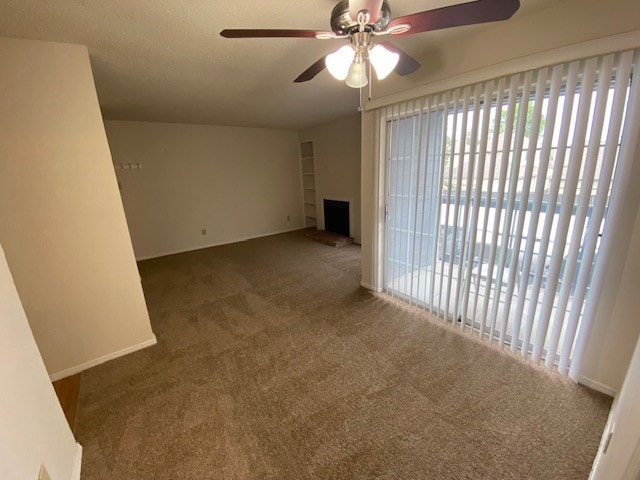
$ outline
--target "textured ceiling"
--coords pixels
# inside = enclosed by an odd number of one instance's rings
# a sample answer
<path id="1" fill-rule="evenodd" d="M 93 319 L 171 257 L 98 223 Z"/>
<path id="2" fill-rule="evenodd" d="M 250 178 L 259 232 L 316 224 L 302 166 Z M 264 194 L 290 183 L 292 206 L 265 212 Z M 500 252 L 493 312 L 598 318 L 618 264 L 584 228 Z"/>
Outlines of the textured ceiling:
<path id="1" fill-rule="evenodd" d="M 321 123 L 354 112 L 358 103 L 358 92 L 331 78 L 326 71 L 310 82 L 295 85 L 292 80 L 313 62 L 341 45 L 338 40 L 321 41 L 314 39 L 224 39 L 217 34 L 224 28 L 285 28 L 328 29 L 330 12 L 337 0 L 133 0 L 3 0 L 0 4 L 0 36 L 34 39 L 88 45 L 99 98 L 105 119 L 299 128 Z M 396 44 L 418 59 L 442 42 L 492 25 L 458 28 L 395 39 Z M 461 2 L 455 0 L 390 0 L 393 17 Z M 522 0 L 522 8 L 516 15 L 523 15 L 548 5 L 553 0 Z"/>

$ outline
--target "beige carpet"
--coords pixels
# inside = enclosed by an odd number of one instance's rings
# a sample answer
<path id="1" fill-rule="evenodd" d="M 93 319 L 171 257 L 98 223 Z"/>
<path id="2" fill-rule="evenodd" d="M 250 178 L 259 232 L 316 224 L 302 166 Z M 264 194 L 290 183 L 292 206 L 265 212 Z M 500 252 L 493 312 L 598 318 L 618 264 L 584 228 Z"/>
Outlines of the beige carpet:
<path id="1" fill-rule="evenodd" d="M 139 267 L 158 345 L 83 373 L 76 436 L 84 448 L 83 479 L 558 479 L 587 479 L 610 405 L 610 399 L 521 362 L 429 320 L 426 314 L 360 288 L 360 251 L 357 245 L 335 248 L 306 239 L 301 231 L 142 262 Z"/>

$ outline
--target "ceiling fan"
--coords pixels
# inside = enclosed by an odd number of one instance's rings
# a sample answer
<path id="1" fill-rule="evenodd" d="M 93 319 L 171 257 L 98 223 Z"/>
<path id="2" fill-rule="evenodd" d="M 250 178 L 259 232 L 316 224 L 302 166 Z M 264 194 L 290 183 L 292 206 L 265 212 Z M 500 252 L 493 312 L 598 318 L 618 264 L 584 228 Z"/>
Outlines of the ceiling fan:
<path id="1" fill-rule="evenodd" d="M 341 0 L 332 10 L 330 23 L 332 31 L 279 29 L 224 29 L 219 34 L 226 38 L 263 38 L 284 37 L 329 39 L 348 39 L 348 44 L 318 60 L 293 81 L 304 82 L 311 80 L 325 68 L 337 79 L 346 81 L 347 85 L 354 88 L 362 88 L 368 84 L 367 67 L 374 69 L 379 80 L 385 79 L 394 69 L 401 76 L 411 74 L 422 66 L 416 60 L 388 41 L 377 42 L 377 37 L 392 36 L 403 36 L 458 26 L 477 24 L 509 19 L 519 9 L 520 0 L 479 0 L 416 13 L 392 19 L 388 0 Z"/>

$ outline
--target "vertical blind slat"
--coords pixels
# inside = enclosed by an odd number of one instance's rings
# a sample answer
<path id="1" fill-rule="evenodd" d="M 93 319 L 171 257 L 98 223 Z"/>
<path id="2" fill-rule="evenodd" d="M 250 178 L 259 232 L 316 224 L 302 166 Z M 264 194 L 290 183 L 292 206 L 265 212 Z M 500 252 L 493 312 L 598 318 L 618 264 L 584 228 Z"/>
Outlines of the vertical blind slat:
<path id="1" fill-rule="evenodd" d="M 443 190 L 443 182 L 445 173 L 446 153 L 446 135 L 448 123 L 449 92 L 445 92 L 443 99 L 443 121 L 441 135 L 441 147 L 440 166 L 438 180 L 438 193 L 436 211 L 436 219 L 438 223 L 434 235 L 433 263 L 432 272 L 432 278 L 430 298 L 430 305 L 436 309 L 436 313 L 439 315 L 438 308 L 440 304 L 438 301 L 438 307 L 435 307 L 435 300 L 436 270 L 438 261 L 439 239 L 439 229 L 441 214 L 441 210 Z M 442 280 L 438 292 L 439 297 L 442 291 Z M 439 111 L 439 104 L 436 104 L 436 107 Z"/>
<path id="2" fill-rule="evenodd" d="M 391 187 L 390 189 L 392 175 L 391 168 L 391 125 L 388 119 L 392 117 L 390 107 L 385 107 L 383 115 L 385 128 L 384 132 L 380 131 L 380 142 L 384 141 L 384 167 L 385 171 L 384 175 L 385 191 L 384 203 L 385 207 L 384 218 L 385 225 L 384 234 L 385 264 L 382 270 L 382 278 L 383 284 L 387 289 L 387 293 L 393 296 L 393 291 L 389 288 L 389 247 L 391 244 L 391 237 L 389 234 L 389 208 L 391 201 Z"/>
<path id="3" fill-rule="evenodd" d="M 443 320 L 448 321 L 449 319 L 448 314 L 449 310 L 450 282 L 447 283 L 448 287 L 444 299 L 444 306 L 441 301 L 444 283 L 444 279 L 445 265 L 448 239 L 449 219 L 449 212 L 451 201 L 451 192 L 450 187 L 453 182 L 454 163 L 456 142 L 457 121 L 458 117 L 457 113 L 460 90 L 455 90 L 453 94 L 453 113 L 452 131 L 455 133 L 451 139 L 451 145 L 448 157 L 449 161 L 448 170 L 448 181 L 447 200 L 445 210 L 444 230 L 442 252 L 442 265 L 440 277 L 440 296 L 439 294 L 440 309 L 443 313 Z"/>
<path id="4" fill-rule="evenodd" d="M 472 117 L 469 145 L 465 198 L 465 207 L 463 213 L 463 217 L 461 235 L 461 240 L 460 261 L 458 265 L 458 285 L 456 289 L 454 318 L 458 318 L 458 311 L 460 307 L 461 293 L 461 289 L 467 291 L 467 286 L 468 282 L 463 274 L 463 269 L 469 262 L 469 255 L 473 256 L 472 246 L 468 244 L 469 230 L 475 230 L 475 224 L 472 218 L 472 229 L 469 229 L 469 219 L 471 212 L 475 207 L 472 196 L 472 188 L 474 181 L 474 173 L 476 158 L 477 141 L 480 116 L 480 111 L 481 84 L 477 84 L 474 89 L 473 94 L 473 108 L 471 109 Z M 461 328 L 465 331 L 466 321 L 466 311 L 461 317 Z M 466 127 L 462 133 L 466 135 Z"/>
<path id="5" fill-rule="evenodd" d="M 468 200 L 464 198 L 464 205 L 462 205 L 462 184 L 464 176 L 467 136 L 468 116 L 469 118 L 471 95 L 471 88 L 467 87 L 464 91 L 463 102 L 463 108 L 459 142 L 460 148 L 455 189 L 456 193 L 453 223 L 452 245 L 450 261 L 449 282 L 453 280 L 454 261 L 459 258 L 459 266 L 463 257 L 464 231 L 459 231 L 460 217 L 468 208 Z M 458 319 L 458 302 L 460 287 L 460 270 L 458 267 L 458 276 L 455 283 L 455 291 L 453 301 L 453 309 L 452 322 L 455 323 Z M 458 243 L 462 244 L 458 250 Z"/>
<path id="6" fill-rule="evenodd" d="M 427 196 L 439 206 L 438 193 L 441 182 L 440 176 L 442 171 L 437 150 L 439 144 L 440 132 L 440 123 L 438 119 L 441 98 L 437 95 L 435 95 L 429 106 L 428 120 L 429 126 L 427 133 L 429 139 L 427 152 L 427 158 L 431 158 L 430 164 L 431 172 L 427 183 L 425 180 L 425 205 Z M 425 260 L 425 293 L 424 300 L 428 303 L 430 313 L 433 313 L 433 301 L 435 277 L 435 263 L 437 236 L 434 225 L 436 221 L 439 225 L 438 210 L 434 211 L 433 205 L 429 204 L 427 220 L 431 232 L 427 237 L 427 250 Z M 429 274 L 427 266 L 431 266 L 431 277 Z"/>
<path id="7" fill-rule="evenodd" d="M 397 253 L 397 245 L 400 239 L 398 234 L 399 230 L 398 223 L 402 217 L 397 215 L 399 208 L 399 195 L 400 161 L 400 139 L 405 125 L 398 120 L 394 122 L 396 127 L 395 144 L 395 162 L 394 171 L 395 179 L 394 198 L 393 203 L 394 207 L 393 220 L 393 225 L 395 229 L 395 234 L 393 235 L 392 256 L 391 264 L 392 270 L 392 281 L 396 283 L 396 287 L 394 291 L 398 297 L 400 291 L 397 282 L 398 271 L 399 267 L 397 263 L 398 256 Z M 400 103 L 397 107 L 397 117 L 400 118 L 402 114 Z"/>
<path id="8" fill-rule="evenodd" d="M 424 167 L 421 179 L 418 174 L 417 181 L 416 208 L 416 218 L 418 218 L 418 212 L 421 208 L 420 221 L 420 230 L 418 230 L 416 221 L 416 231 L 413 236 L 417 236 L 419 232 L 424 232 L 425 227 L 425 210 L 427 190 L 427 180 L 429 173 L 429 147 L 430 137 L 429 133 L 430 127 L 430 119 L 431 97 L 428 97 L 419 103 L 420 126 L 419 130 L 420 140 L 418 151 L 419 159 L 419 166 L 422 156 L 422 142 L 425 142 Z M 418 250 L 418 266 L 423 265 L 423 250 L 424 238 L 420 235 Z M 416 289 L 416 296 L 419 301 L 421 289 L 420 281 L 422 276 L 420 268 L 418 270 Z M 419 206 L 419 187 L 421 180 L 423 184 L 423 196 L 421 204 Z M 426 109 L 426 119 L 424 140 L 422 133 L 422 118 L 425 114 L 424 109 Z M 426 271 L 425 273 L 425 293 L 426 291 Z M 423 298 L 426 298 L 426 292 Z M 428 220 L 426 224 L 429 225 Z"/>
<path id="9" fill-rule="evenodd" d="M 465 289 L 462 301 L 462 319 L 468 318 L 468 309 L 472 276 L 476 253 L 476 246 L 478 229 L 477 226 L 482 198 L 483 183 L 487 151 L 487 146 L 490 122 L 491 104 L 490 100 L 492 95 L 494 82 L 490 81 L 485 83 L 482 111 L 482 118 L 475 183 L 473 210 L 471 222 L 471 233 L 469 243 L 469 254 L 467 255 L 465 280 L 464 285 Z M 480 118 L 480 111 L 479 94 L 476 94 L 475 109 L 476 107 L 478 122 Z M 474 314 L 470 322 L 471 331 L 474 331 Z M 468 180 L 468 184 L 471 184 L 471 180 Z M 477 124 L 474 130 L 478 129 Z"/>
<path id="10" fill-rule="evenodd" d="M 414 142 L 416 126 L 416 120 L 414 115 L 415 109 L 415 101 L 412 101 L 408 110 L 407 114 L 411 121 L 411 137 L 406 137 L 409 144 L 409 154 L 405 158 L 405 162 L 409 163 L 409 174 L 407 178 L 409 191 L 406 197 L 407 208 L 406 223 L 407 221 L 406 233 L 404 261 L 404 277 L 405 286 L 404 291 L 408 293 L 409 305 L 413 303 L 412 281 L 413 275 L 409 279 L 410 247 L 412 240 L 412 232 L 413 230 L 411 221 L 412 217 L 412 190 L 415 183 L 413 180 L 414 160 Z"/>
<path id="11" fill-rule="evenodd" d="M 392 125 L 389 120 L 393 116 L 391 107 L 385 107 L 383 116 L 385 128 L 384 132 L 380 132 L 381 141 L 384 141 L 384 163 L 385 173 L 384 177 L 385 189 L 384 205 L 385 205 L 384 219 L 385 223 L 384 235 L 385 263 L 382 273 L 383 286 L 389 287 L 390 283 L 389 260 L 389 247 L 391 246 L 392 238 L 389 234 L 390 227 L 389 218 L 389 209 L 391 202 L 391 180 L 393 177 L 391 170 L 391 147 Z M 393 297 L 393 289 L 387 288 L 387 293 Z"/>
<path id="12" fill-rule="evenodd" d="M 455 308 L 452 316 L 450 311 L 451 307 L 451 299 L 452 289 L 458 285 L 453 282 L 454 263 L 456 259 L 457 251 L 459 210 L 461 197 L 460 192 L 460 187 L 462 176 L 466 143 L 462 138 L 463 133 L 458 136 L 457 121 L 455 120 L 459 115 L 454 112 L 454 126 L 452 137 L 452 150 L 450 163 L 453 177 L 455 171 L 455 191 L 454 198 L 453 217 L 448 225 L 451 227 L 451 241 L 449 247 L 449 266 L 447 278 L 447 300 L 445 306 L 445 318 L 450 319 L 455 324 L 456 320 L 455 313 Z M 459 121 L 461 133 L 466 131 L 467 119 L 469 104 L 470 89 L 467 87 L 462 92 L 462 97 L 461 101 L 462 109 L 462 119 Z M 451 190 L 454 186 L 450 182 L 449 189 L 449 199 L 451 196 Z M 453 145 L 459 145 L 459 151 L 455 153 Z M 455 161 L 457 156 L 457 167 Z M 448 227 L 446 235 L 448 236 Z"/>
<path id="13" fill-rule="evenodd" d="M 393 162 L 394 155 L 397 160 L 397 156 L 394 152 L 394 142 L 397 143 L 397 138 L 399 131 L 399 122 L 390 121 L 390 131 L 388 144 L 389 154 L 387 159 L 388 171 L 388 186 L 387 199 L 388 211 L 387 226 L 393 229 L 389 236 L 389 240 L 386 246 L 387 252 L 393 252 L 397 236 L 393 234 L 395 229 L 395 192 L 397 189 L 397 181 L 396 168 Z M 387 267 L 385 270 L 390 285 L 394 280 L 394 265 L 393 254 L 387 257 Z M 397 105 L 391 106 L 391 118 L 396 118 Z M 392 296 L 396 295 L 398 291 L 394 288 L 390 288 L 390 292 Z"/>
<path id="14" fill-rule="evenodd" d="M 408 123 L 408 118 L 410 110 L 409 106 L 409 102 L 406 102 L 404 110 L 405 124 L 405 134 L 403 135 L 402 156 L 401 192 L 400 199 L 400 229 L 402 236 L 398 246 L 398 260 L 401 290 L 404 294 L 403 297 L 406 297 L 406 288 L 407 280 L 406 275 L 407 271 L 406 256 L 406 244 L 409 228 L 409 223 L 408 200 L 411 194 L 411 182 L 406 178 L 407 163 L 409 163 L 409 170 L 411 167 L 410 152 L 412 140 L 413 119 Z"/>

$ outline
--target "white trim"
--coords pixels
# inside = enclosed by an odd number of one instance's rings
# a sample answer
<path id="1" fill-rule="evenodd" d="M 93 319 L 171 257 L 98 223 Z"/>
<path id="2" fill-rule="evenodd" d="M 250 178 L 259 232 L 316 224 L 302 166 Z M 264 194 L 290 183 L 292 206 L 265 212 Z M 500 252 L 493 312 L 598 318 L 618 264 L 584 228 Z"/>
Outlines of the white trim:
<path id="1" fill-rule="evenodd" d="M 360 282 L 360 285 L 364 288 L 373 292 L 378 293 L 382 292 L 382 288 L 378 287 L 376 288 L 369 284 L 364 282 Z"/>
<path id="2" fill-rule="evenodd" d="M 563 63 L 582 58 L 606 54 L 623 50 L 636 48 L 640 47 L 640 29 L 628 32 L 594 39 L 519 57 L 458 74 L 382 97 L 378 98 L 366 103 L 365 112 L 388 105 L 448 90 L 478 83 L 492 78 L 496 78 L 548 66 Z"/>
<path id="3" fill-rule="evenodd" d="M 90 368 L 106 362 L 148 347 L 155 345 L 158 342 L 154 334 L 152 338 L 143 342 L 103 356 L 88 361 L 82 364 L 66 369 L 49 375 L 51 382 L 56 381 L 81 372 Z"/>
<path id="4" fill-rule="evenodd" d="M 577 382 L 585 386 L 602 393 L 615 398 L 619 392 L 612 387 L 592 379 L 581 374 Z"/>
<path id="5" fill-rule="evenodd" d="M 81 476 L 81 471 L 82 457 L 83 449 L 80 443 L 76 443 L 76 453 L 74 461 L 74 466 L 72 472 L 71 480 L 80 480 Z"/>
<path id="6" fill-rule="evenodd" d="M 136 261 L 142 261 L 177 254 L 184 253 L 220 246 L 237 243 L 259 238 L 276 235 L 305 229 L 310 227 L 301 227 L 299 226 L 294 228 L 282 230 L 261 234 L 255 236 L 243 237 L 237 239 L 199 246 L 182 249 L 167 251 L 162 253 L 146 256 L 136 257 Z"/>

